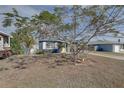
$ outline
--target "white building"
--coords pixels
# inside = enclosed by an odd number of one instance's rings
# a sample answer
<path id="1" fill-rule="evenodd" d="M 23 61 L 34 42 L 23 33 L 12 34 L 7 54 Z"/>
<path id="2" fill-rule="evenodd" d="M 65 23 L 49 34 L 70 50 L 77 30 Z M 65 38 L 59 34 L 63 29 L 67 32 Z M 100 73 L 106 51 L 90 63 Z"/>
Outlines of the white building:
<path id="1" fill-rule="evenodd" d="M 60 40 L 55 40 L 55 39 L 41 39 L 41 40 L 39 40 L 37 39 L 36 41 L 37 41 L 33 48 L 31 49 L 31 53 L 34 53 L 34 51 L 39 50 L 39 51 L 51 51 L 52 53 L 69 53 L 70 52 L 70 48 L 69 45 L 63 41 Z M 61 46 L 60 46 L 61 45 Z M 60 48 L 61 47 L 61 48 Z"/>
<path id="2" fill-rule="evenodd" d="M 105 41 L 93 41 L 95 42 L 90 42 L 89 45 L 92 46 L 93 46 L 94 50 L 97 51 L 102 51 L 115 52 L 120 52 L 124 53 L 124 42 L 120 42 L 119 40 L 119 42 Z"/>
<path id="3" fill-rule="evenodd" d="M 0 50 L 10 49 L 10 37 L 11 39 L 10 35 L 6 34 L 7 33 L 0 32 Z"/>
<path id="4" fill-rule="evenodd" d="M 62 53 L 66 53 L 70 51 L 69 46 L 68 44 L 63 41 L 59 40 L 47 39 L 43 39 L 45 40 L 40 40 L 39 43 L 39 49 L 42 50 L 52 50 L 53 54 L 55 52 L 56 53 L 61 52 Z M 60 46 L 60 45 L 61 45 L 62 46 Z M 60 48 L 61 47 L 61 50 Z"/>

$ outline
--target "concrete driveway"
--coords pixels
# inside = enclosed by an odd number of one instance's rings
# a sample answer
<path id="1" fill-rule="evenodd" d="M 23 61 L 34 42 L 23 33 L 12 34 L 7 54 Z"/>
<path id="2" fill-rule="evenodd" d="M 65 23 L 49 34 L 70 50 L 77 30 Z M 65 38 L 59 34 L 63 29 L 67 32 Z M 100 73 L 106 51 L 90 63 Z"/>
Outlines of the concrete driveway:
<path id="1" fill-rule="evenodd" d="M 91 52 L 88 54 L 99 56 L 110 58 L 120 60 L 124 60 L 124 53 L 120 54 L 122 53 L 118 53 L 106 52 Z"/>

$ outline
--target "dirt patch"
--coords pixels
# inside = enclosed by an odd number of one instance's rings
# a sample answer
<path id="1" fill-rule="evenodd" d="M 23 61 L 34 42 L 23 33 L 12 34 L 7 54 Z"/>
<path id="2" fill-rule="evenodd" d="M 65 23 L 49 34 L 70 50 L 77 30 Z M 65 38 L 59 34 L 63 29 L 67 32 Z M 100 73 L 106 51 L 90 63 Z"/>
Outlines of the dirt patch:
<path id="1" fill-rule="evenodd" d="M 124 78 L 123 80 L 124 74 L 124 62 L 117 60 L 108 58 L 93 56 L 89 56 L 88 59 L 80 63 L 78 63 L 75 65 L 73 65 L 66 59 L 60 55 L 47 55 L 43 56 L 13 56 L 7 59 L 1 60 L 0 61 L 0 70 L 1 68 L 0 75 L 0 87 L 78 87 L 76 88 L 85 87 L 124 87 Z"/>

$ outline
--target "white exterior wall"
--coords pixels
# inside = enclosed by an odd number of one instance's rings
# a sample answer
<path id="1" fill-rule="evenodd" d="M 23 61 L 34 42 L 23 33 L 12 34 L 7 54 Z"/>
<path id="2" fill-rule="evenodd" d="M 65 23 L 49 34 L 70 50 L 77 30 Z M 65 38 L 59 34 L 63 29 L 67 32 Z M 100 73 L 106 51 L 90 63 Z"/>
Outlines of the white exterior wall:
<path id="1" fill-rule="evenodd" d="M 39 43 L 38 38 L 33 38 L 35 39 L 35 43 L 32 48 L 31 47 L 30 53 L 33 54 L 37 52 L 38 49 L 39 51 Z"/>
<path id="2" fill-rule="evenodd" d="M 0 50 L 3 50 L 3 36 L 0 35 L 1 40 L 0 41 Z"/>
<path id="3" fill-rule="evenodd" d="M 47 43 L 51 41 L 39 41 L 38 46 L 38 50 L 52 50 L 60 48 L 58 46 L 59 42 L 51 42 L 55 44 L 53 45 L 52 44 L 50 48 L 49 46 L 48 48 Z M 67 52 L 70 52 L 70 47 L 69 46 L 65 46 Z M 52 47 L 52 46 L 53 46 L 53 47 Z"/>
<path id="4" fill-rule="evenodd" d="M 113 52 L 120 52 L 120 45 L 113 45 Z"/>
<path id="5" fill-rule="evenodd" d="M 43 49 L 46 49 L 46 42 L 42 42 Z"/>
<path id="6" fill-rule="evenodd" d="M 10 37 L 8 37 L 8 47 L 10 47 Z"/>
<path id="7" fill-rule="evenodd" d="M 124 52 L 124 49 L 120 49 L 120 52 Z"/>
<path id="8" fill-rule="evenodd" d="M 8 37 L 8 43 L 4 43 L 4 38 L 6 38 L 2 35 L 0 35 L 1 38 L 0 43 L 0 50 L 4 50 L 4 48 L 9 48 L 10 46 L 10 37 Z"/>
<path id="9" fill-rule="evenodd" d="M 39 48 L 38 49 L 38 44 L 36 44 L 31 48 L 30 53 L 32 54 L 36 53 L 36 52 Z"/>
<path id="10" fill-rule="evenodd" d="M 56 42 L 55 44 L 55 48 L 58 48 L 58 43 Z"/>
<path id="11" fill-rule="evenodd" d="M 47 46 L 47 42 L 42 42 L 42 48 L 45 49 L 54 49 L 52 48 L 47 48 L 46 44 Z M 58 43 L 56 42 L 54 44 L 56 49 L 57 47 L 58 49 Z"/>

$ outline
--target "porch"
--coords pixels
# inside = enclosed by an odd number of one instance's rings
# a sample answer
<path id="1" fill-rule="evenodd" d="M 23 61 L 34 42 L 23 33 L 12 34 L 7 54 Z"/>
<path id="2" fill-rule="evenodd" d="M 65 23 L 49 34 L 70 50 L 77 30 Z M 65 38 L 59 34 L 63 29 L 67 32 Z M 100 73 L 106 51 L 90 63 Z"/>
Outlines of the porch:
<path id="1" fill-rule="evenodd" d="M 0 50 L 9 50 L 10 48 L 10 38 L 11 37 L 7 36 L 0 35 Z"/>

